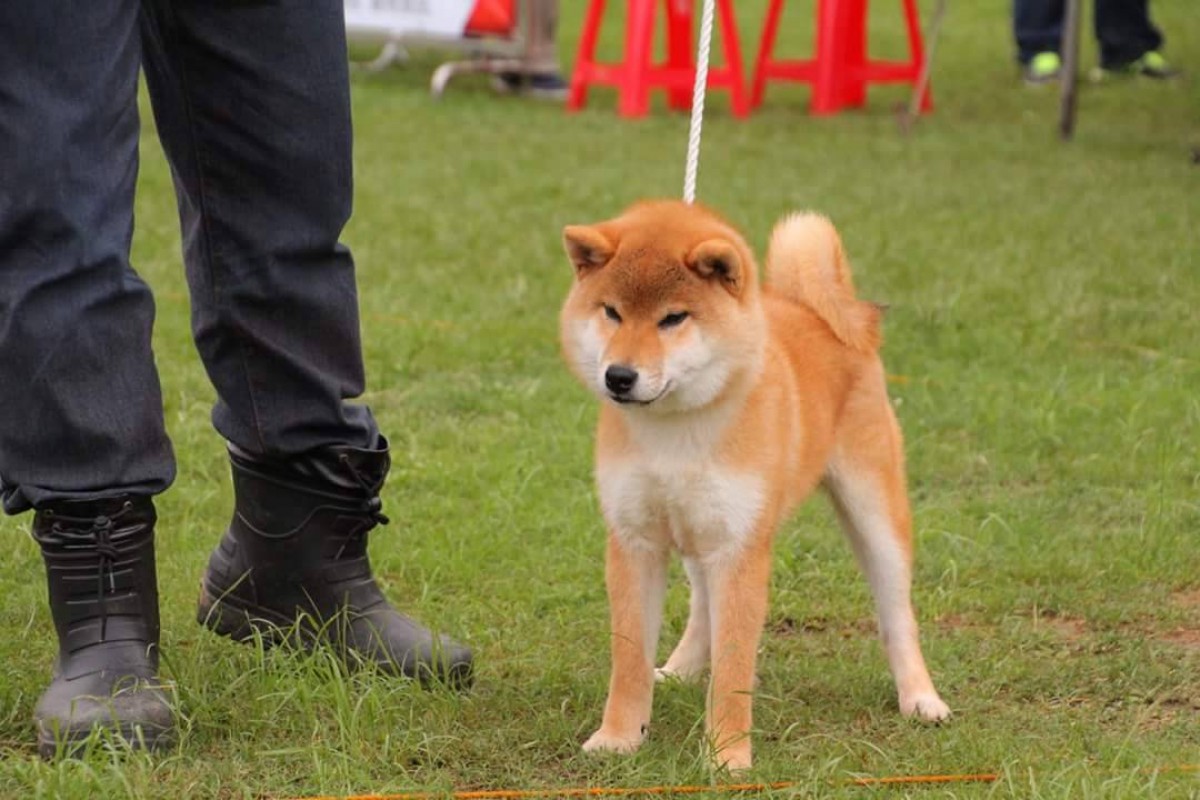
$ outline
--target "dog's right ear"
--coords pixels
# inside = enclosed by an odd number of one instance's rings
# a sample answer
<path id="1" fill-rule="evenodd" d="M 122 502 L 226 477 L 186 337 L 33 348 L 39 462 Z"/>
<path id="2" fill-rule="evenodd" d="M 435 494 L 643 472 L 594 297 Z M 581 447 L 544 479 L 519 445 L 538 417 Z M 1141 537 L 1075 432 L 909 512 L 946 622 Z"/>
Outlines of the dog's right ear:
<path id="1" fill-rule="evenodd" d="M 609 239 L 595 227 L 578 225 L 568 225 L 563 230 L 563 240 L 565 249 L 576 270 L 577 277 L 582 277 L 586 274 L 605 265 L 613 256 L 614 248 Z"/>

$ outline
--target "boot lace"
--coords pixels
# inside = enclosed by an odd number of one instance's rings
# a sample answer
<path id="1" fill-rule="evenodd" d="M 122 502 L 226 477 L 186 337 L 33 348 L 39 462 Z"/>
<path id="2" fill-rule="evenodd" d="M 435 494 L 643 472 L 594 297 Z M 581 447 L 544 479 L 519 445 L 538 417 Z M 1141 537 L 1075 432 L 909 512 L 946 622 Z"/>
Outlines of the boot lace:
<path id="1" fill-rule="evenodd" d="M 105 642 L 107 630 L 107 594 L 116 590 L 114 566 L 121 554 L 111 537 L 117 521 L 133 508 L 132 503 L 126 501 L 119 511 L 111 516 L 102 515 L 94 518 L 78 518 L 55 514 L 55 521 L 51 526 L 51 536 L 42 538 L 42 543 L 58 545 L 65 550 L 92 550 L 98 555 L 97 580 L 96 589 L 100 614 L 100 640 Z M 82 527 L 90 522 L 90 527 Z M 108 587 L 106 592 L 106 575 Z"/>
<path id="2" fill-rule="evenodd" d="M 364 496 L 360 504 L 360 510 L 364 517 L 364 525 L 357 527 L 349 533 L 339 548 L 335 558 L 341 558 L 349 545 L 361 543 L 369 531 L 378 525 L 387 525 L 391 521 L 382 511 L 382 501 L 376 488 L 354 464 L 347 454 L 342 454 L 339 458 L 340 462 L 363 491 Z"/>

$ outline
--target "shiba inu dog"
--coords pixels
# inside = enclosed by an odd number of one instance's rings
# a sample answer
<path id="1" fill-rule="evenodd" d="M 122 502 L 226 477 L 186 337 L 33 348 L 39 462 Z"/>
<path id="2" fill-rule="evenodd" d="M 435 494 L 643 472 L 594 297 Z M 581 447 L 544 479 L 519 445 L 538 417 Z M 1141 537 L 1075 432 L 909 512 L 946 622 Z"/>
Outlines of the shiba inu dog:
<path id="1" fill-rule="evenodd" d="M 564 228 L 564 244 L 577 276 L 561 311 L 560 330 L 564 357 L 579 380 L 603 400 L 596 438 L 596 475 L 601 506 L 608 528 L 606 581 L 611 610 L 612 675 L 601 727 L 583 744 L 585 750 L 633 752 L 648 732 L 655 677 L 695 678 L 712 666 L 705 723 L 716 766 L 737 770 L 751 766 L 750 732 L 756 655 L 767 613 L 771 542 L 780 523 L 818 484 L 826 487 L 874 595 L 880 631 L 903 713 L 936 722 L 951 714 L 931 682 L 921 651 L 910 596 L 912 549 L 901 434 L 887 396 L 879 350 L 881 309 L 856 298 L 839 237 L 828 219 L 812 214 L 789 215 L 774 228 L 767 258 L 767 281 L 760 289 L 753 253 L 738 232 L 713 212 L 677 201 L 640 202 L 612 221 Z M 660 670 L 654 667 L 670 552 L 679 551 L 691 586 L 690 614 L 681 640 Z"/>

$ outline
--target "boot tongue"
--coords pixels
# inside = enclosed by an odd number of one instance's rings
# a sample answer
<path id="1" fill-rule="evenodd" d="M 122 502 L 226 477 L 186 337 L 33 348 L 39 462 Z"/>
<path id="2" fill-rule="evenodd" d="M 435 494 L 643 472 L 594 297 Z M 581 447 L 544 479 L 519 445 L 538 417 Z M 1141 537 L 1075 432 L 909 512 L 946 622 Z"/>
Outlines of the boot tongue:
<path id="1" fill-rule="evenodd" d="M 382 487 L 390 467 L 390 456 L 386 440 L 381 437 L 375 449 L 346 446 L 327 446 L 289 457 L 268 457 L 253 455 L 230 443 L 228 448 L 234 464 L 285 481 L 300 479 L 313 485 L 314 489 L 325 491 L 331 490 L 369 496 L 377 495 Z"/>
<path id="2" fill-rule="evenodd" d="M 89 501 L 63 501 L 37 511 L 32 531 L 34 538 L 45 547 L 69 549 L 91 548 L 107 557 L 116 557 L 115 547 L 129 538 L 152 529 L 156 519 L 152 501 L 147 498 L 120 497 Z"/>
<path id="3" fill-rule="evenodd" d="M 73 530 L 89 530 L 94 526 L 107 527 L 106 522 L 118 528 L 135 508 L 134 502 L 126 497 L 118 497 L 95 500 L 71 500 L 58 502 L 51 508 L 39 510 L 37 517 L 50 520 L 52 524 Z"/>

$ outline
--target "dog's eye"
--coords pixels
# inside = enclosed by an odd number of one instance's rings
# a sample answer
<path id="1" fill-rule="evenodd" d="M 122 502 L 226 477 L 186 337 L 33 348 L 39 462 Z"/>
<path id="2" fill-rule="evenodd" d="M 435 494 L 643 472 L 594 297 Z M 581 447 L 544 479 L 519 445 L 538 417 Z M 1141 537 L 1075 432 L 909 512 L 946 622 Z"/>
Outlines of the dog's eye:
<path id="1" fill-rule="evenodd" d="M 621 317 L 614 307 L 606 304 L 603 306 L 606 316 L 611 320 L 618 323 L 622 321 Z"/>
<path id="2" fill-rule="evenodd" d="M 688 312 L 679 312 L 666 315 L 659 321 L 658 326 L 661 329 L 668 329 L 679 325 L 689 316 Z"/>

